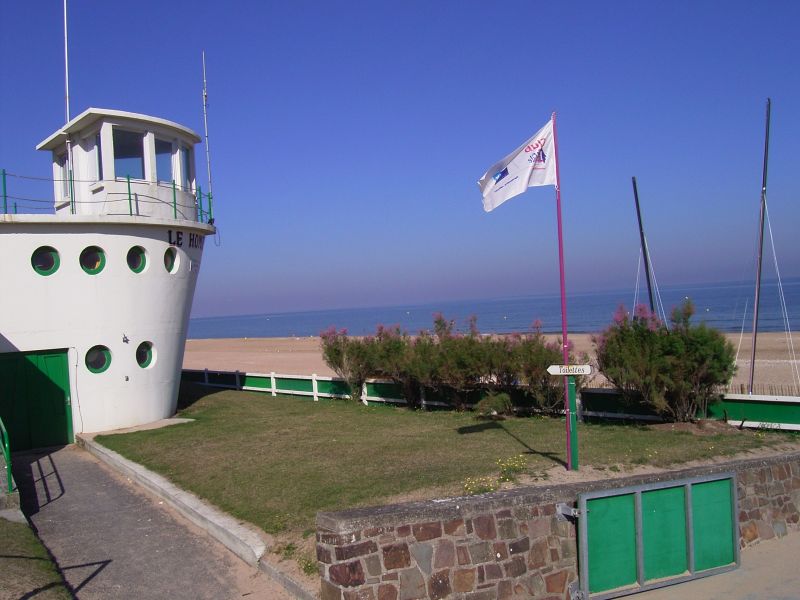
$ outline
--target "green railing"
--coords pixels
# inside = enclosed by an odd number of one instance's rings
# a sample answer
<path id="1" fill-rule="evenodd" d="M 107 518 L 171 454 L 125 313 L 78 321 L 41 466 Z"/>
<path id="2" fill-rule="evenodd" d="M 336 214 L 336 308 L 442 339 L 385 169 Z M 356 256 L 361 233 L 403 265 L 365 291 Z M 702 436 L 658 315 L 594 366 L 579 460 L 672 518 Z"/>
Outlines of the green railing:
<path id="1" fill-rule="evenodd" d="M 203 192 L 198 185 L 194 191 L 189 187 L 179 185 L 174 181 L 168 182 L 159 182 L 159 185 L 169 185 L 171 192 L 171 198 L 153 196 L 137 192 L 132 188 L 131 176 L 119 177 L 114 181 L 126 183 L 126 189 L 107 192 L 101 199 L 76 201 L 74 191 L 76 183 L 97 183 L 97 180 L 75 180 L 70 172 L 67 182 L 69 192 L 65 195 L 69 201 L 71 214 L 77 214 L 77 204 L 93 204 L 114 205 L 119 207 L 119 214 L 123 214 L 126 209 L 130 217 L 138 213 L 138 204 L 166 204 L 171 207 L 173 219 L 195 219 L 200 223 L 213 224 L 214 220 L 212 194 Z M 63 182 L 62 180 L 35 176 L 28 176 L 9 172 L 5 169 L 0 169 L 0 195 L 2 199 L 2 214 L 18 213 L 20 208 L 25 213 L 52 213 L 53 200 L 40 197 L 31 197 L 24 189 L 15 196 L 9 193 L 8 182 L 9 177 L 30 182 L 46 183 Z M 178 204 L 178 191 L 193 196 L 194 203 Z"/>
<path id="2" fill-rule="evenodd" d="M 14 484 L 11 466 L 11 458 L 9 438 L 7 431 L 3 423 L 2 418 L 0 418 L 0 443 L 2 444 L 3 454 L 6 466 L 7 488 L 8 494 L 14 491 Z"/>

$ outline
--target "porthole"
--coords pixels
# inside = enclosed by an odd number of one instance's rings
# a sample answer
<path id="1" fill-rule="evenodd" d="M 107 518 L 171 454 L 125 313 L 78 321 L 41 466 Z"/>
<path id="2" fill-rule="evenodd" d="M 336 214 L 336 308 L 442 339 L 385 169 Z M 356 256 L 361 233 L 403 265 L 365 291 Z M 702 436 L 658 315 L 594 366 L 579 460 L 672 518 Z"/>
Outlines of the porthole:
<path id="1" fill-rule="evenodd" d="M 130 269 L 135 273 L 141 273 L 146 268 L 146 253 L 143 247 L 138 246 L 134 246 L 127 252 L 127 263 Z"/>
<path id="2" fill-rule="evenodd" d="M 80 264 L 83 270 L 87 273 L 93 275 L 100 273 L 103 269 L 106 263 L 106 259 L 104 250 L 96 246 L 89 246 L 82 251 L 80 255 Z"/>
<path id="3" fill-rule="evenodd" d="M 107 370 L 111 363 L 111 352 L 107 347 L 100 345 L 95 345 L 86 352 L 85 363 L 88 370 L 93 373 L 101 373 Z"/>
<path id="4" fill-rule="evenodd" d="M 152 343 L 147 341 L 140 343 L 136 350 L 136 361 L 141 368 L 147 368 L 153 364 L 154 358 L 154 351 Z"/>
<path id="5" fill-rule="evenodd" d="M 43 276 L 47 276 L 52 274 L 59 268 L 60 260 L 57 250 L 49 246 L 43 246 L 36 249 L 31 256 L 31 264 L 34 270 L 39 274 Z"/>
<path id="6" fill-rule="evenodd" d="M 164 264 L 166 271 L 170 273 L 174 273 L 178 270 L 179 262 L 178 255 L 176 249 L 171 247 L 165 251 L 164 258 Z"/>

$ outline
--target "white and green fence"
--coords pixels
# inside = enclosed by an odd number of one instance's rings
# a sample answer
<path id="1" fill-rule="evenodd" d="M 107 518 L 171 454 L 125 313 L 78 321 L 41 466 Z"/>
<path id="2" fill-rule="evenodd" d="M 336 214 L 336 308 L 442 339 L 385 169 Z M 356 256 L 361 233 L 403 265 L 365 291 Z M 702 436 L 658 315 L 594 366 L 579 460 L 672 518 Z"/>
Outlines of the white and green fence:
<path id="1" fill-rule="evenodd" d="M 287 395 L 307 397 L 316 401 L 320 399 L 350 398 L 351 392 L 348 384 L 341 378 L 312 375 L 308 376 L 272 373 L 252 373 L 236 371 L 188 370 L 182 372 L 182 381 L 200 384 L 216 388 L 246 390 L 276 395 Z M 708 417 L 725 420 L 743 427 L 769 428 L 800 432 L 800 396 L 785 396 L 726 394 L 721 402 L 710 405 Z M 658 416 L 641 403 L 624 401 L 618 390 L 603 388 L 582 388 L 579 398 L 579 416 L 583 418 L 646 421 L 661 421 Z M 362 387 L 358 396 L 363 403 L 406 405 L 401 386 L 389 380 L 369 379 Z M 431 390 L 423 390 L 421 403 L 424 408 L 438 409 L 451 407 L 442 394 Z M 521 386 L 510 394 L 514 406 L 530 407 L 530 400 L 525 398 L 525 388 Z M 481 398 L 485 390 L 468 393 L 466 405 L 471 406 Z"/>

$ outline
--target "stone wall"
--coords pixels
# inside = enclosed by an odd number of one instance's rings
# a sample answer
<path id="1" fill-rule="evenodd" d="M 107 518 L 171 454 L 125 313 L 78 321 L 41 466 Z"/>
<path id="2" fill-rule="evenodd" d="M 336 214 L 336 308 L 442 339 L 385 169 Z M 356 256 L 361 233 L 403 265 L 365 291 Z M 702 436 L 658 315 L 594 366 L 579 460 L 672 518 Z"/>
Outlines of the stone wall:
<path id="1" fill-rule="evenodd" d="M 737 473 L 740 529 L 740 544 L 744 547 L 800 528 L 800 452 L 787 456 L 720 463 L 709 466 L 640 476 L 547 487 L 529 487 L 482 495 L 317 514 L 317 555 L 322 580 L 321 593 L 322 600 L 410 600 L 423 599 L 488 600 L 514 598 L 568 599 L 568 584 L 577 579 L 576 524 L 556 518 L 556 504 L 561 501 L 576 507 L 578 493 L 731 472 Z"/>

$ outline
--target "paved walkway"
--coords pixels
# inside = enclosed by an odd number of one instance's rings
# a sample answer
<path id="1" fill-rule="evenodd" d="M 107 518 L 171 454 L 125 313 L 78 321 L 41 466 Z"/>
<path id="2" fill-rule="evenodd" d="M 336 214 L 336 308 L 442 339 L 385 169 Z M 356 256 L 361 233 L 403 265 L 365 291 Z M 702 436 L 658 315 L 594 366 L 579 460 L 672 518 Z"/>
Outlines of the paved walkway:
<path id="1" fill-rule="evenodd" d="M 764 542 L 742 551 L 740 568 L 734 571 L 697 580 L 679 585 L 641 593 L 630 597 L 636 600 L 671 600 L 680 599 L 725 600 L 798 600 L 800 596 L 800 570 L 797 565 L 800 554 L 800 533 L 791 533 L 783 538 Z"/>
<path id="2" fill-rule="evenodd" d="M 107 468 L 85 451 L 73 445 L 56 450 L 14 454 L 13 458 L 15 478 L 19 486 L 22 509 L 34 525 L 40 537 L 54 557 L 77 599 L 198 599 L 221 600 L 246 597 L 262 599 L 289 600 L 290 595 L 254 567 L 250 567 L 206 534 L 156 499 L 144 493 Z"/>

